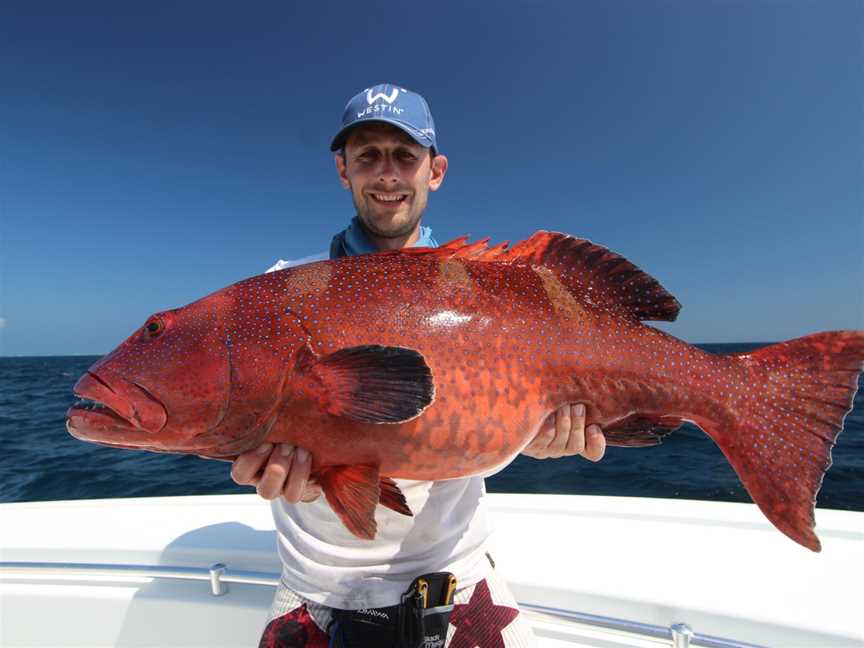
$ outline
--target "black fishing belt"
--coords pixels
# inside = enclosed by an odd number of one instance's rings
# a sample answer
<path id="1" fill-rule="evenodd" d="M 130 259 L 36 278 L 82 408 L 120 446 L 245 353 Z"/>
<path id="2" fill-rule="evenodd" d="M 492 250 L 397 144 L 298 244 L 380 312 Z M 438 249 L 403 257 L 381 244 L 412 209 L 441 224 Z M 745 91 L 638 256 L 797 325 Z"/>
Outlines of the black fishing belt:
<path id="1" fill-rule="evenodd" d="M 328 630 L 331 634 L 331 648 L 442 648 L 446 639 L 449 620 L 453 607 L 453 597 L 456 587 L 456 577 L 447 571 L 422 575 L 415 579 L 403 596 L 400 604 L 386 607 L 356 610 L 345 610 L 333 609 L 333 620 Z"/>

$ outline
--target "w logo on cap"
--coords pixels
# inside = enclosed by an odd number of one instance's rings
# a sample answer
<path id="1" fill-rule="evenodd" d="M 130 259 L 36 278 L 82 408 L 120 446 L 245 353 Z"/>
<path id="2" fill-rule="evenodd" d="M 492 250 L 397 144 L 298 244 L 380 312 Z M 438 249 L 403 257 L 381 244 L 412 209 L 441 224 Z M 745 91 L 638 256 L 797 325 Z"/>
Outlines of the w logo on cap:
<path id="1" fill-rule="evenodd" d="M 380 99 L 385 101 L 389 104 L 392 104 L 396 99 L 400 91 L 397 87 L 393 89 L 389 96 L 381 92 L 379 92 L 373 95 L 373 88 L 367 89 L 366 98 L 369 105 Z"/>

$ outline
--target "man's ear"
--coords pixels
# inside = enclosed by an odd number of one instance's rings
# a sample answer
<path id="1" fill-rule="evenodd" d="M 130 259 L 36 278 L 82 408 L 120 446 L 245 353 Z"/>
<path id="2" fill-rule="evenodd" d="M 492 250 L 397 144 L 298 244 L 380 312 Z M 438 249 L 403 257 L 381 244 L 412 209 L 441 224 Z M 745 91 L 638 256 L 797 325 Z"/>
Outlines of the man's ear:
<path id="1" fill-rule="evenodd" d="M 441 186 L 448 167 L 448 160 L 446 156 L 440 154 L 433 156 L 431 163 L 431 174 L 429 184 L 429 190 L 436 191 Z"/>
<path id="2" fill-rule="evenodd" d="M 350 183 L 347 176 L 347 167 L 344 154 L 340 152 L 335 155 L 335 163 L 340 182 L 345 189 L 350 189 Z"/>

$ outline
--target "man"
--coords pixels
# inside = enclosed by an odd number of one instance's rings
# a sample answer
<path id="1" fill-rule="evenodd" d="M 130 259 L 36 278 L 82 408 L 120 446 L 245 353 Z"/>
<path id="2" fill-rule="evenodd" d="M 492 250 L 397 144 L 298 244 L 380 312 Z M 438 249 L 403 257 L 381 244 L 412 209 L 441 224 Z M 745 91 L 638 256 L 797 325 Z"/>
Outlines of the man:
<path id="1" fill-rule="evenodd" d="M 408 517 L 378 506 L 378 534 L 373 541 L 356 539 L 341 523 L 309 478 L 312 460 L 306 449 L 266 444 L 235 459 L 231 474 L 238 483 L 256 485 L 259 495 L 272 501 L 284 574 L 260 645 L 322 647 L 329 645 L 327 631 L 335 635 L 332 646 L 399 646 L 396 623 L 407 608 L 399 605 L 417 577 L 438 578 L 433 572 L 451 572 L 457 578 L 453 610 L 426 619 L 429 627 L 439 623 L 437 636 L 428 626 L 425 635 L 432 645 L 471 646 L 533 646 L 530 629 L 521 621 L 516 604 L 485 549 L 489 531 L 483 501 L 483 477 L 433 482 L 398 481 L 414 517 Z M 431 112 L 422 96 L 386 83 L 363 91 L 350 100 L 343 116 L 343 126 L 331 144 L 341 185 L 351 192 L 356 214 L 348 228 L 332 238 L 330 258 L 417 246 L 437 246 L 429 228 L 420 226 L 429 191 L 436 191 L 444 180 L 449 160 L 439 152 Z M 551 415 L 523 453 L 538 459 L 578 454 L 596 462 L 605 452 L 605 439 L 597 425 L 585 429 L 585 407 L 567 404 Z"/>

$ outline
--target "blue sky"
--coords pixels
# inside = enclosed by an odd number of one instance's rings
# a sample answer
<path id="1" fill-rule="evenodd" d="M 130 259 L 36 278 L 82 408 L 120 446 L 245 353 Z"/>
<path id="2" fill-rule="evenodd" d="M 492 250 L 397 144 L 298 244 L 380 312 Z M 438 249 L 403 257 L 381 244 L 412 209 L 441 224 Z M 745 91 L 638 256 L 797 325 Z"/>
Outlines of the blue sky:
<path id="1" fill-rule="evenodd" d="M 173 3 L 3 2 L 0 11 L 0 355 L 97 354 L 109 351 L 154 311 L 182 305 L 239 279 L 259 273 L 279 258 L 297 258 L 323 250 L 353 214 L 350 197 L 338 184 L 328 146 L 348 97 L 374 83 L 391 82 L 419 91 L 430 103 L 450 166 L 443 188 L 432 197 L 425 221 L 441 242 L 462 235 L 518 240 L 538 229 L 562 230 L 607 245 L 658 278 L 684 305 L 678 322 L 663 328 L 690 342 L 768 341 L 836 328 L 864 328 L 864 50 L 864 4 L 850 2 L 522 1 L 503 2 L 384 3 L 192 2 Z"/>

